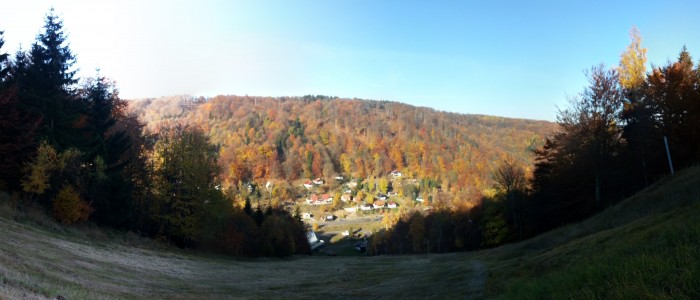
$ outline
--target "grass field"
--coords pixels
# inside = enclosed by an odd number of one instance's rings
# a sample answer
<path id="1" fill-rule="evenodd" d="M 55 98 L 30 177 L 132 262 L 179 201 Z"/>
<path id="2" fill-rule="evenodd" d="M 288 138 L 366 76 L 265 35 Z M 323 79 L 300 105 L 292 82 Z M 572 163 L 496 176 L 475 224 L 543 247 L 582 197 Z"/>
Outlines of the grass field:
<path id="1" fill-rule="evenodd" d="M 0 219 L 0 298 L 44 299 L 60 295 L 68 299 L 99 298 L 166 298 L 170 299 L 231 298 L 501 298 L 537 299 L 646 298 L 700 299 L 700 200 L 700 168 L 693 168 L 663 181 L 584 222 L 564 227 L 527 241 L 485 251 L 440 255 L 402 256 L 296 257 L 283 260 L 273 259 L 241 260 L 179 250 L 128 234 L 102 231 L 92 227 L 66 228 L 41 217 L 20 215 L 7 208 L 9 197 L 3 195 Z"/>

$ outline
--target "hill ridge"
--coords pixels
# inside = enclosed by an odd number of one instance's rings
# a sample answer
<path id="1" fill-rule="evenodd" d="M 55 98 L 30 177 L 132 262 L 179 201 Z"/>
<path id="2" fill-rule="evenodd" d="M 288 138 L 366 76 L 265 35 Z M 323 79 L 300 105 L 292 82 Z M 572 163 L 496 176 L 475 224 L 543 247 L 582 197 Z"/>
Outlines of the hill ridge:
<path id="1" fill-rule="evenodd" d="M 545 137 L 555 132 L 556 124 L 551 122 L 491 116 L 462 114 L 412 106 L 398 102 L 318 97 L 273 97 L 219 96 L 207 99 L 181 96 L 130 101 L 130 109 L 144 121 L 151 130 L 179 124 L 193 125 L 202 128 L 221 149 L 220 156 L 225 186 L 236 188 L 239 182 L 255 182 L 263 184 L 270 180 L 281 180 L 289 182 L 320 177 L 328 180 L 339 174 L 349 177 L 365 178 L 389 175 L 392 170 L 399 170 L 410 177 L 433 180 L 454 198 L 477 199 L 482 191 L 492 185 L 491 170 L 498 161 L 511 157 L 524 166 L 531 166 L 532 156 L 531 150 L 542 145 Z"/>

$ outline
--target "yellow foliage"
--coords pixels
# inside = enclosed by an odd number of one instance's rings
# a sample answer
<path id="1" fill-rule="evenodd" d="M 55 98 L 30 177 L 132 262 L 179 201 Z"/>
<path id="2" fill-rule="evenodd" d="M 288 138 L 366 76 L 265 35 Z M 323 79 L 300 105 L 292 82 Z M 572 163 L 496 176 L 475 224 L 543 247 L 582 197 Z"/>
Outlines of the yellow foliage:
<path id="1" fill-rule="evenodd" d="M 53 202 L 52 212 L 55 219 L 65 224 L 71 224 L 80 221 L 86 221 L 93 209 L 88 204 L 81 200 L 79 195 L 72 186 L 66 186 L 61 189 Z"/>
<path id="2" fill-rule="evenodd" d="M 620 65 L 618 69 L 619 73 L 620 84 L 625 88 L 631 90 L 640 86 L 644 81 L 646 70 L 646 55 L 647 49 L 641 47 L 641 36 L 637 28 L 633 27 L 630 31 L 631 43 L 622 54 L 620 60 Z"/>
<path id="3" fill-rule="evenodd" d="M 33 161 L 27 165 L 27 169 L 28 173 L 22 181 L 22 187 L 25 192 L 40 194 L 43 194 L 46 190 L 50 188 L 49 179 L 51 172 L 52 171 L 57 168 L 60 163 L 59 155 L 53 147 L 46 142 L 42 142 L 37 150 L 37 154 Z"/>

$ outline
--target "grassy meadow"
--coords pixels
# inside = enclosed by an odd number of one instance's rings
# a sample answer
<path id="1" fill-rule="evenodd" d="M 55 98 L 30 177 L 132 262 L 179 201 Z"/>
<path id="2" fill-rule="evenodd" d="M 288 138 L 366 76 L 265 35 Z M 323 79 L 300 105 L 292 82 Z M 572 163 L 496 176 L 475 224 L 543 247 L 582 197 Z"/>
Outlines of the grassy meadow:
<path id="1" fill-rule="evenodd" d="M 34 209 L 14 210 L 16 200 L 4 193 L 0 197 L 0 295 L 4 298 L 42 299 L 62 296 L 68 299 L 99 298 L 154 298 L 183 299 L 216 298 L 450 298 L 565 299 L 614 298 L 643 299 L 647 298 L 700 299 L 700 221 L 700 168 L 695 167 L 663 180 L 632 197 L 581 223 L 563 227 L 523 242 L 479 252 L 406 256 L 308 256 L 279 259 L 244 260 L 182 250 L 128 233 L 112 232 L 86 225 L 69 227 L 58 225 Z"/>

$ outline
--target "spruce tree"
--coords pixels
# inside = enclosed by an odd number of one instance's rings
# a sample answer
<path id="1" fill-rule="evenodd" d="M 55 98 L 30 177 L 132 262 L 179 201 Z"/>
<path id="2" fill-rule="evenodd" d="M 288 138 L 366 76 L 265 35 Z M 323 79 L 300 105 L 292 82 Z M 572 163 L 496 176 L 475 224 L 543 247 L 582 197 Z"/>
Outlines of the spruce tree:
<path id="1" fill-rule="evenodd" d="M 0 84 L 3 84 L 9 70 L 8 63 L 8 54 L 2 52 L 2 48 L 4 44 L 4 31 L 0 31 Z M 0 86 L 0 89 L 4 87 Z"/>
<path id="2" fill-rule="evenodd" d="M 25 56 L 19 54 L 14 65 L 8 58 L 8 54 L 1 51 L 4 44 L 3 33 L 5 32 L 0 31 L 0 187 L 12 189 L 19 189 L 19 180 L 24 162 L 29 159 L 31 153 L 36 146 L 34 142 L 38 122 L 24 111 L 20 109 L 19 92 L 17 82 L 13 80 L 11 71 L 19 66 L 21 67 L 26 60 Z"/>
<path id="3" fill-rule="evenodd" d="M 43 32 L 38 35 L 28 54 L 27 62 L 20 61 L 21 65 L 16 75 L 25 78 L 19 78 L 20 85 L 20 96 L 28 111 L 37 117 L 41 118 L 41 138 L 46 139 L 60 150 L 66 149 L 75 144 L 80 138 L 73 129 L 78 116 L 79 104 L 76 100 L 74 86 L 78 81 L 75 75 L 77 70 L 71 69 L 75 62 L 75 58 L 68 46 L 67 37 L 63 30 L 63 24 L 52 8 L 46 16 Z"/>

